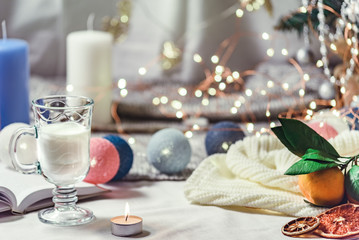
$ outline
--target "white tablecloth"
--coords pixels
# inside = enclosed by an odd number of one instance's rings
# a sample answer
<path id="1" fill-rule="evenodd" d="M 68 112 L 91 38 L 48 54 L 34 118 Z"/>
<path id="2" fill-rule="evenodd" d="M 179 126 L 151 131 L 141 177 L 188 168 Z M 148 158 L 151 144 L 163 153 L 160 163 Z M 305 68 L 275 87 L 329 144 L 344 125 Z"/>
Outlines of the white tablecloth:
<path id="1" fill-rule="evenodd" d="M 281 234 L 281 227 L 293 218 L 265 213 L 264 211 L 246 208 L 238 208 L 234 209 L 211 206 L 202 206 L 190 204 L 184 196 L 183 191 L 184 181 L 140 181 L 136 182 L 120 182 L 110 185 L 112 192 L 88 201 L 79 203 L 80 206 L 91 209 L 96 216 L 95 220 L 89 224 L 72 227 L 56 227 L 42 223 L 38 220 L 37 211 L 20 216 L 9 215 L 0 217 L 0 239 L 20 239 L 33 240 L 46 239 L 50 240 L 55 239 L 82 239 L 86 240 L 121 239 L 132 239 L 117 237 L 111 234 L 111 226 L 110 219 L 115 216 L 123 214 L 125 203 L 129 202 L 132 214 L 143 217 L 143 233 L 131 238 L 149 239 L 166 239 L 175 240 L 194 239 L 198 240 L 239 239 L 254 240 L 277 239 L 291 239 Z"/>

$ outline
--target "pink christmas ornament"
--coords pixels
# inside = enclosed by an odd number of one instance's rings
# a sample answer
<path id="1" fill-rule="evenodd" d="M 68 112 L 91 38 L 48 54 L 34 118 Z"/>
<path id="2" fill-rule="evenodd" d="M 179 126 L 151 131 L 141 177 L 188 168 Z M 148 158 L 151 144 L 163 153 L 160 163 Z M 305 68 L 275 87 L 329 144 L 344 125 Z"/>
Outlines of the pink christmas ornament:
<path id="1" fill-rule="evenodd" d="M 91 138 L 90 143 L 90 169 L 88 174 L 84 180 L 86 182 L 96 184 L 100 184 L 105 183 L 111 180 L 116 174 L 119 168 L 120 164 L 120 158 L 115 146 L 109 141 L 103 138 Z"/>
<path id="2" fill-rule="evenodd" d="M 336 129 L 324 121 L 314 121 L 308 124 L 308 125 L 320 135 L 327 140 L 335 137 L 339 134 L 338 133 Z"/>

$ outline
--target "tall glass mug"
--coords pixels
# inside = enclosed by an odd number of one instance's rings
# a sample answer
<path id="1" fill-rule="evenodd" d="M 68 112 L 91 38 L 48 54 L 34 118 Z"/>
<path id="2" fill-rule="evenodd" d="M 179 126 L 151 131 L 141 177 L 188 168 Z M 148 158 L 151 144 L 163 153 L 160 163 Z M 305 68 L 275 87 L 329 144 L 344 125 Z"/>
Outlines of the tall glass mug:
<path id="1" fill-rule="evenodd" d="M 56 186 L 53 192 L 53 196 L 54 207 L 40 211 L 38 215 L 40 220 L 45 223 L 66 226 L 83 224 L 91 221 L 94 217 L 93 213 L 89 210 L 76 206 L 77 198 L 77 192 L 74 185 L 84 179 L 88 172 L 90 166 L 89 151 L 92 111 L 94 102 L 91 98 L 75 96 L 47 96 L 49 97 L 39 98 L 32 101 L 35 122 L 34 127 L 28 128 L 21 128 L 16 131 L 12 137 L 10 143 L 10 152 L 13 164 L 17 170 L 25 174 L 31 174 L 35 173 L 43 175 L 46 180 Z M 24 135 L 31 135 L 37 138 L 38 163 L 30 164 L 22 164 L 19 160 L 16 153 L 18 140 Z"/>

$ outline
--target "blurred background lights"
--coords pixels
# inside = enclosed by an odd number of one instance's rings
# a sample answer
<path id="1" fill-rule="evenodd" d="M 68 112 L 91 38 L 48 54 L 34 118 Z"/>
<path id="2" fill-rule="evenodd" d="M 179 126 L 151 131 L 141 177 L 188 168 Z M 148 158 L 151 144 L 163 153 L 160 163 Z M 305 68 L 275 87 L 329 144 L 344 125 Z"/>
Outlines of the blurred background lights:
<path id="1" fill-rule="evenodd" d="M 226 84 L 223 82 L 221 82 L 218 87 L 220 91 L 221 90 L 222 91 L 226 89 Z"/>
<path id="2" fill-rule="evenodd" d="M 254 7 L 252 5 L 248 4 L 246 5 L 246 9 L 248 12 L 252 12 L 254 9 Z"/>
<path id="3" fill-rule="evenodd" d="M 129 19 L 127 15 L 123 15 L 120 17 L 120 21 L 123 23 L 127 23 Z"/>
<path id="4" fill-rule="evenodd" d="M 316 63 L 316 65 L 318 68 L 323 67 L 323 61 L 322 60 L 318 60 Z"/>
<path id="5" fill-rule="evenodd" d="M 183 112 L 181 111 L 177 111 L 176 113 L 176 117 L 180 119 L 184 116 Z"/>
<path id="6" fill-rule="evenodd" d="M 212 63 L 217 64 L 219 61 L 219 57 L 215 55 L 214 54 L 211 58 Z"/>
<path id="7" fill-rule="evenodd" d="M 173 100 L 171 103 L 171 105 L 173 108 L 178 110 L 182 108 L 182 103 L 181 102 L 177 100 Z"/>
<path id="8" fill-rule="evenodd" d="M 66 91 L 68 92 L 72 92 L 74 89 L 73 85 L 72 84 L 68 84 L 66 87 Z"/>
<path id="9" fill-rule="evenodd" d="M 199 130 L 200 128 L 201 127 L 197 124 L 194 124 L 193 126 L 193 130 Z"/>
<path id="10" fill-rule="evenodd" d="M 226 82 L 228 83 L 232 83 L 233 82 L 233 78 L 230 74 L 228 77 L 227 75 Z"/>
<path id="11" fill-rule="evenodd" d="M 251 97 L 253 93 L 251 89 L 247 89 L 246 88 L 245 93 L 249 98 L 250 95 Z"/>
<path id="12" fill-rule="evenodd" d="M 344 94 L 346 93 L 346 89 L 343 85 L 340 89 L 340 91 L 343 95 Z"/>
<path id="13" fill-rule="evenodd" d="M 201 95 L 203 95 L 201 90 L 196 90 L 194 94 L 195 94 L 195 96 L 199 98 L 203 96 Z"/>
<path id="14" fill-rule="evenodd" d="M 287 56 L 288 54 L 288 50 L 284 48 L 281 50 L 281 52 L 283 56 Z"/>
<path id="15" fill-rule="evenodd" d="M 252 123 L 247 123 L 246 128 L 247 126 L 247 130 L 250 134 L 251 133 L 254 131 L 254 124 Z"/>
<path id="16" fill-rule="evenodd" d="M 274 55 L 274 49 L 273 48 L 269 48 L 269 50 L 268 48 L 266 52 L 269 57 L 273 57 Z"/>
<path id="17" fill-rule="evenodd" d="M 263 32 L 262 35 L 262 39 L 267 40 L 270 38 L 269 34 L 267 32 Z"/>
<path id="18" fill-rule="evenodd" d="M 287 83 L 283 83 L 282 86 L 282 87 L 286 92 L 289 88 L 289 84 Z"/>
<path id="19" fill-rule="evenodd" d="M 209 100 L 207 98 L 203 98 L 201 103 L 203 104 L 201 105 L 208 106 L 209 104 Z"/>
<path id="20" fill-rule="evenodd" d="M 214 80 L 217 82 L 221 82 L 222 80 L 222 76 L 218 74 L 214 76 Z"/>
<path id="21" fill-rule="evenodd" d="M 332 43 L 331 42 L 330 47 L 333 51 L 337 51 L 337 48 L 335 44 Z"/>
<path id="22" fill-rule="evenodd" d="M 267 87 L 270 88 L 272 88 L 274 86 L 274 82 L 270 80 L 267 82 Z"/>
<path id="23" fill-rule="evenodd" d="M 187 92 L 186 88 L 185 88 L 182 87 L 178 89 L 178 91 L 179 95 L 184 96 L 188 95 L 187 94 Z"/>
<path id="24" fill-rule="evenodd" d="M 147 69 L 145 67 L 141 67 L 140 69 L 139 67 L 138 73 L 141 75 L 145 75 L 147 73 Z"/>
<path id="25" fill-rule="evenodd" d="M 315 108 L 316 110 L 317 105 L 315 101 L 311 101 L 313 102 L 310 102 L 309 107 L 314 110 Z"/>
<path id="26" fill-rule="evenodd" d="M 159 105 L 160 103 L 160 99 L 158 97 L 154 97 L 156 98 L 153 98 L 152 103 L 155 105 Z"/>
<path id="27" fill-rule="evenodd" d="M 230 110 L 230 111 L 232 114 L 236 114 L 238 111 L 236 107 L 232 107 Z"/>
<path id="28" fill-rule="evenodd" d="M 302 6 L 299 8 L 299 11 L 302 13 L 306 13 L 307 11 L 306 7 Z"/>
<path id="29" fill-rule="evenodd" d="M 244 13 L 242 9 L 237 9 L 236 11 L 236 15 L 239 19 L 240 18 L 242 17 Z"/>
<path id="30" fill-rule="evenodd" d="M 209 88 L 208 90 L 208 94 L 212 96 L 215 96 L 217 92 L 215 88 Z"/>
<path id="31" fill-rule="evenodd" d="M 132 145 L 136 143 L 135 138 L 131 137 L 128 139 L 128 143 Z"/>
<path id="32" fill-rule="evenodd" d="M 224 70 L 224 67 L 220 65 L 217 65 L 215 69 L 216 74 L 222 74 Z"/>
<path id="33" fill-rule="evenodd" d="M 233 78 L 235 79 L 239 79 L 240 75 L 239 72 L 235 71 L 232 73 Z"/>
<path id="34" fill-rule="evenodd" d="M 127 84 L 127 82 L 124 78 L 120 78 L 122 79 L 119 79 L 117 84 L 118 88 L 122 89 L 125 88 L 126 88 Z"/>
<path id="35" fill-rule="evenodd" d="M 163 104 L 167 104 L 168 102 L 168 98 L 166 96 L 162 96 L 160 99 L 160 102 Z"/>
<path id="36" fill-rule="evenodd" d="M 202 62 L 202 57 L 198 54 L 197 53 L 193 55 L 193 60 L 198 63 Z"/>
<path id="37" fill-rule="evenodd" d="M 120 94 L 122 97 L 126 97 L 128 94 L 128 90 L 126 89 L 121 89 Z"/>
<path id="38" fill-rule="evenodd" d="M 191 131 L 186 131 L 184 135 L 186 136 L 184 137 L 191 138 L 193 137 L 193 132 Z"/>
<path id="39" fill-rule="evenodd" d="M 304 89 L 300 89 L 299 92 L 299 96 L 302 97 L 305 95 L 305 90 Z"/>

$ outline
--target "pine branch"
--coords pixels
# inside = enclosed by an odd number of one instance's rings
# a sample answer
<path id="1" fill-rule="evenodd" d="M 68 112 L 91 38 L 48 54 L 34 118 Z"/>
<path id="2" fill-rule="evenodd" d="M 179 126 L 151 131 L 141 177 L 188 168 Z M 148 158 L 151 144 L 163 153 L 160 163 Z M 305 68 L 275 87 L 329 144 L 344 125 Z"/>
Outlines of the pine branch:
<path id="1" fill-rule="evenodd" d="M 281 31 L 290 31 L 294 30 L 301 34 L 305 25 L 308 25 L 308 13 L 303 13 L 298 10 L 288 15 L 281 18 L 278 23 L 274 28 Z M 332 9 L 335 12 L 340 14 L 340 11 L 343 0 L 324 0 L 322 3 Z M 326 22 L 330 27 L 334 27 L 336 19 L 338 18 L 333 12 L 325 9 L 324 13 L 326 17 Z M 314 8 L 310 13 L 310 20 L 313 27 L 316 30 L 319 23 L 317 16 L 318 14 L 318 9 Z"/>

